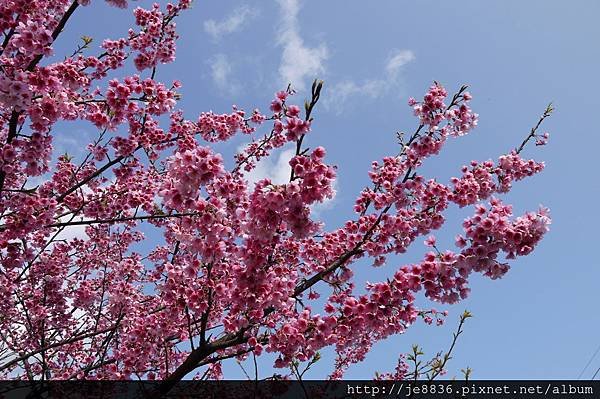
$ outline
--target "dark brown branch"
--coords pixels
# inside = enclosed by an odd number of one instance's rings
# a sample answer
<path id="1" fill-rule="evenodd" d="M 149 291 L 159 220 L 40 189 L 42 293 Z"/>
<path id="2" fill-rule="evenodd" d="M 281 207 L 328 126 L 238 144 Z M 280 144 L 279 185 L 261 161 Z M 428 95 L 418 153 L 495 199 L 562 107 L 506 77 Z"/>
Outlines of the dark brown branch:
<path id="1" fill-rule="evenodd" d="M 315 79 L 312 86 L 312 95 L 310 103 L 308 102 L 305 103 L 305 121 L 310 123 L 312 112 L 320 97 L 320 95 L 323 85 L 324 81 L 319 81 Z M 297 156 L 301 154 L 301 151 L 303 140 L 305 136 L 303 133 L 298 139 L 296 143 L 296 148 L 295 155 Z M 294 180 L 294 172 L 293 167 L 290 173 L 290 182 Z"/>
<path id="2" fill-rule="evenodd" d="M 67 22 L 79 5 L 78 0 L 74 0 L 61 19 L 52 34 L 53 41 L 56 40 L 64 28 Z M 16 135 L 18 120 L 21 113 L 14 110 L 13 109 L 9 123 L 9 130 L 6 142 L 9 145 Z M 28 71 L 32 71 L 41 60 L 43 58 L 43 54 L 39 54 L 32 60 L 26 69 Z M 2 192 L 5 181 L 5 172 L 0 172 L 0 193 Z M 2 50 L 3 52 L 10 39 L 9 36 L 5 39 L 5 43 Z"/>
<path id="3" fill-rule="evenodd" d="M 0 55 L 2 55 L 7 47 L 10 40 L 14 34 L 15 33 L 15 29 L 13 26 L 5 36 L 5 38 L 1 46 L 2 47 L 0 50 Z M 17 16 L 16 21 L 18 21 L 19 17 L 20 16 Z"/>
<path id="4" fill-rule="evenodd" d="M 67 10 L 52 33 L 52 37 L 53 41 L 56 40 L 66 25 L 69 19 L 73 14 L 79 5 L 78 0 L 74 0 L 70 7 Z M 43 58 L 43 54 L 39 54 L 31 61 L 27 68 L 28 71 L 32 71 Z"/>
<path id="5" fill-rule="evenodd" d="M 57 202 L 61 202 L 69 195 L 73 193 L 86 184 L 95 178 L 99 176 L 111 167 L 124 160 L 127 156 L 123 155 L 116 158 L 109 162 L 99 169 L 61 194 L 57 199 Z M 139 146 L 136 150 L 140 148 Z"/>
<path id="6" fill-rule="evenodd" d="M 170 391 L 175 384 L 182 379 L 189 373 L 196 369 L 201 362 L 214 353 L 219 350 L 247 342 L 248 337 L 244 337 L 245 329 L 241 329 L 238 333 L 232 334 L 228 334 L 219 339 L 201 346 L 189 354 L 185 361 L 174 370 L 174 372 L 167 376 L 162 383 L 158 386 L 157 397 L 160 397 Z"/>
<path id="7" fill-rule="evenodd" d="M 212 289 L 209 283 L 208 294 L 208 300 L 207 307 L 206 311 L 202 314 L 201 318 L 200 337 L 200 346 L 204 345 L 206 342 L 206 333 L 210 314 L 212 305 L 212 298 L 213 294 Z M 212 263 L 207 266 L 207 282 L 210 283 L 211 279 Z"/>
<path id="8" fill-rule="evenodd" d="M 128 221 L 141 220 L 150 220 L 168 218 L 177 218 L 189 216 L 195 216 L 199 213 L 189 213 L 166 214 L 160 215 L 147 215 L 127 217 L 111 219 L 107 219 L 85 220 L 69 222 L 57 223 L 51 224 L 44 227 L 48 227 L 46 228 L 63 227 L 81 225 L 104 224 L 105 223 L 119 223 Z"/>
<path id="9" fill-rule="evenodd" d="M 243 355 L 251 352 L 255 349 L 252 347 L 253 348 L 244 349 L 227 355 L 212 357 L 202 361 L 198 364 L 198 367 L 210 364 L 229 359 Z"/>
<path id="10" fill-rule="evenodd" d="M 116 359 L 110 359 L 105 361 L 88 366 L 78 371 L 72 375 L 67 378 L 67 380 L 78 379 L 79 379 L 78 376 L 81 371 L 85 374 L 83 375 L 88 375 L 90 372 L 100 368 L 111 364 L 116 363 Z"/>
<path id="11" fill-rule="evenodd" d="M 359 243 L 351 250 L 346 252 L 329 266 L 324 270 L 314 275 L 307 280 L 305 280 L 296 287 L 294 291 L 294 296 L 298 296 L 304 292 L 323 279 L 323 278 L 332 273 L 340 267 L 342 266 L 350 259 L 354 256 L 361 253 L 360 247 L 363 245 Z"/>
<path id="12" fill-rule="evenodd" d="M 20 114 L 13 110 L 10 117 L 9 122 L 9 128 L 6 143 L 10 144 L 17 134 L 17 127 Z M 5 171 L 1 170 L 0 173 L 0 194 L 4 187 L 6 175 Z"/>
<path id="13" fill-rule="evenodd" d="M 461 316 L 459 324 L 457 330 L 453 334 L 453 339 L 451 343 L 450 347 L 441 360 L 432 366 L 431 373 L 428 379 L 431 381 L 433 380 L 443 372 L 444 368 L 447 363 L 452 357 L 452 353 L 455 347 L 459 337 L 462 334 L 465 321 L 469 318 L 472 317 L 471 313 L 465 310 Z"/>
<path id="14" fill-rule="evenodd" d="M 236 166 L 232 169 L 232 173 L 234 173 L 241 169 L 242 166 L 246 163 L 262 149 L 274 136 L 274 132 L 272 129 L 269 135 L 270 136 L 265 136 L 261 142 L 255 150 L 246 156 L 236 164 Z"/>
<path id="15" fill-rule="evenodd" d="M 537 129 L 538 129 L 541 124 L 554 110 L 554 109 L 551 102 L 547 107 L 544 112 L 539 119 L 537 123 L 531 130 L 529 134 L 523 141 L 519 147 L 515 150 L 518 155 L 522 150 L 523 150 L 525 146 L 532 138 L 536 136 Z"/>
<path id="16" fill-rule="evenodd" d="M 294 296 L 297 296 L 304 292 L 328 275 L 332 273 L 337 269 L 342 266 L 353 256 L 360 254 L 362 251 L 362 247 L 371 237 L 373 233 L 378 226 L 382 219 L 384 214 L 388 212 L 392 205 L 388 205 L 383 209 L 374 223 L 365 234 L 360 242 L 356 244 L 352 250 L 346 252 L 342 255 L 328 267 L 324 270 L 312 276 L 312 277 L 298 285 L 294 291 Z M 406 173 L 405 180 L 410 172 L 410 170 Z"/>
<path id="17" fill-rule="evenodd" d="M 29 352 L 12 360 L 4 365 L 0 366 L 0 371 L 7 369 L 33 356 L 54 348 L 69 344 L 88 338 L 101 334 L 113 331 L 117 326 L 113 326 L 111 327 L 97 331 L 80 335 L 69 339 L 51 344 L 44 347 Z"/>

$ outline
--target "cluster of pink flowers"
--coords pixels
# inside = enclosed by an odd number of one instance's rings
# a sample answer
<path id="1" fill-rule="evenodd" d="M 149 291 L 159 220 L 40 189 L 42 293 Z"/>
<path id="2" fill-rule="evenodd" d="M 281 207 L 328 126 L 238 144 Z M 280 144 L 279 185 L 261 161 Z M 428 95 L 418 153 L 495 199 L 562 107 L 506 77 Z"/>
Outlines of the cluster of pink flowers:
<path id="1" fill-rule="evenodd" d="M 537 162 L 533 159 L 527 160 L 522 159 L 515 151 L 500 157 L 498 163 L 498 169 L 497 173 L 499 181 L 499 192 L 508 192 L 512 186 L 512 181 L 518 181 L 542 171 L 545 166 L 543 162 Z"/>
<path id="2" fill-rule="evenodd" d="M 413 107 L 414 114 L 419 118 L 422 124 L 429 126 L 431 131 L 436 128 L 444 119 L 444 112 L 446 105 L 444 102 L 448 94 L 445 88 L 436 83 L 432 86 L 424 97 L 423 102 L 419 103 L 413 98 L 409 98 L 409 105 Z"/>
<path id="3" fill-rule="evenodd" d="M 413 98 L 409 98 L 409 105 L 413 107 L 415 115 L 418 116 L 422 124 L 427 127 L 430 132 L 435 131 L 439 129 L 442 136 L 449 134 L 456 136 L 460 136 L 465 134 L 477 126 L 478 115 L 472 112 L 467 103 L 472 99 L 471 94 L 463 89 L 455 96 L 452 103 L 448 107 L 444 101 L 448 94 L 446 90 L 436 82 L 429 90 L 420 103 Z M 440 126 L 444 120 L 448 121 L 448 125 L 444 126 Z"/>
<path id="4" fill-rule="evenodd" d="M 462 207 L 474 204 L 479 201 L 487 199 L 495 193 L 505 193 L 509 191 L 512 186 L 512 182 L 521 180 L 540 172 L 544 169 L 544 163 L 533 160 L 525 160 L 517 153 L 514 151 L 506 155 L 501 156 L 496 165 L 490 160 L 483 162 L 472 161 L 470 167 L 463 166 L 462 171 L 463 175 L 459 178 L 453 177 L 451 181 L 454 187 L 451 196 L 448 198 Z"/>
<path id="5" fill-rule="evenodd" d="M 19 74 L 14 77 L 4 75 L 0 76 L 0 101 L 4 107 L 13 107 L 17 110 L 21 110 L 26 109 L 29 105 L 32 97 L 30 88 L 23 74 Z"/>
<path id="6" fill-rule="evenodd" d="M 310 122 L 301 119 L 295 116 L 292 116 L 287 118 L 284 128 L 286 132 L 286 137 L 288 141 L 293 141 L 299 139 L 303 135 L 307 133 L 310 129 Z"/>
<path id="7" fill-rule="evenodd" d="M 90 73 L 90 76 L 96 79 L 100 79 L 106 77 L 108 72 L 111 70 L 115 70 L 123 66 L 128 56 L 128 41 L 124 37 L 117 40 L 113 40 L 107 39 L 103 41 L 101 46 L 104 50 L 103 57 L 90 56 L 83 59 L 86 68 L 93 68 L 93 72 Z"/>
<path id="8" fill-rule="evenodd" d="M 547 132 L 544 133 L 536 136 L 536 145 L 538 146 L 542 146 L 547 144 L 549 139 L 549 133 Z"/>
<path id="9" fill-rule="evenodd" d="M 6 146 L 3 150 L 3 160 L 5 163 L 3 169 L 7 171 L 13 171 L 17 169 L 19 164 L 24 164 L 23 172 L 29 176 L 38 176 L 48 171 L 48 165 L 52 150 L 52 136 L 35 132 L 31 136 L 28 140 L 22 139 L 14 139 L 11 144 Z"/>
<path id="10" fill-rule="evenodd" d="M 397 365 L 393 373 L 392 372 L 386 373 L 379 373 L 375 375 L 375 380 L 381 380 L 386 381 L 390 380 L 397 381 L 401 381 L 411 377 L 409 374 L 409 366 L 405 355 L 401 354 L 398 359 Z"/>
<path id="11" fill-rule="evenodd" d="M 175 99 L 176 95 L 174 91 L 168 89 L 162 84 L 150 79 L 141 80 L 138 75 L 124 78 L 123 84 L 116 79 L 109 82 L 109 87 L 106 92 L 106 104 L 110 109 L 112 115 L 111 126 L 116 126 L 126 119 L 132 124 L 139 111 L 139 106 L 133 100 L 132 96 L 136 95 L 145 101 L 145 110 L 151 115 L 161 115 L 172 110 L 176 103 Z M 173 89 L 180 86 L 178 82 L 174 82 Z"/>
<path id="12" fill-rule="evenodd" d="M 271 103 L 270 109 L 275 113 L 268 118 L 257 110 L 255 110 L 249 120 L 258 125 L 269 119 L 273 119 L 273 126 L 270 133 L 260 140 L 253 141 L 247 145 L 244 150 L 236 155 L 236 160 L 238 164 L 238 168 L 242 166 L 244 171 L 251 171 L 259 160 L 268 156 L 273 149 L 280 148 L 290 141 L 295 141 L 310 131 L 310 122 L 303 120 L 298 117 L 300 109 L 297 105 L 291 104 L 287 104 L 286 101 L 293 92 L 289 91 L 280 91 L 275 94 L 275 98 Z M 247 125 L 241 129 L 243 133 L 250 133 L 254 132 L 255 128 L 251 127 Z M 229 138 L 234 132 L 223 125 L 222 127 L 228 133 L 219 137 Z M 241 112 L 234 108 L 237 113 Z M 241 113 L 242 118 L 245 115 Z"/>
<path id="13" fill-rule="evenodd" d="M 25 23 L 20 22 L 16 28 L 16 33 L 13 38 L 12 43 L 20 52 L 35 55 L 42 54 L 48 56 L 52 54 L 52 50 L 50 46 L 53 40 L 51 31 L 31 20 L 30 20 Z"/>
<path id="14" fill-rule="evenodd" d="M 160 63 L 167 63 L 172 62 L 175 58 L 175 42 L 178 36 L 177 35 L 174 24 L 163 24 L 165 17 L 159 4 L 155 3 L 149 11 L 138 6 L 134 11 L 136 23 L 141 29 L 139 34 L 130 29 L 129 36 L 129 42 L 132 49 L 138 52 L 134 60 L 136 68 L 141 72 L 145 69 L 154 67 Z M 167 14 L 174 15 L 174 6 L 170 5 Z"/>
<path id="15" fill-rule="evenodd" d="M 450 120 L 451 125 L 450 130 L 450 134 L 457 136 L 463 135 L 477 126 L 478 118 L 478 114 L 472 112 L 470 108 L 464 103 L 456 109 L 447 110 L 446 118 Z M 468 101 L 471 97 L 469 93 L 467 92 L 462 95 L 464 101 Z"/>
<path id="16" fill-rule="evenodd" d="M 317 202 L 321 202 L 326 199 L 334 197 L 333 185 L 336 175 L 335 168 L 322 163 L 326 153 L 324 147 L 316 147 L 309 156 L 295 156 L 289 162 L 296 177 L 301 180 L 299 187 L 300 191 L 300 195 L 303 203 L 310 204 Z"/>
<path id="17" fill-rule="evenodd" d="M 225 141 L 232 137 L 239 131 L 245 134 L 253 133 L 256 129 L 250 126 L 244 118 L 245 112 L 234 107 L 234 111 L 230 114 L 221 114 L 217 115 L 212 112 L 203 112 L 200 116 L 197 123 L 199 131 L 202 136 L 205 140 L 210 142 Z M 252 122 L 259 124 L 265 119 L 257 110 L 252 117 Z"/>
<path id="18" fill-rule="evenodd" d="M 305 309 L 290 323 L 285 324 L 274 334 L 270 336 L 267 348 L 267 352 L 274 352 L 282 354 L 275 362 L 275 367 L 287 367 L 292 360 L 297 360 L 303 362 L 311 359 L 319 349 L 327 345 L 335 344 L 337 341 L 336 327 L 339 320 L 334 316 L 326 316 L 322 317 L 318 315 L 312 316 L 309 308 Z"/>
<path id="19" fill-rule="evenodd" d="M 169 159 L 168 173 L 169 179 L 166 180 L 160 194 L 164 199 L 165 204 L 170 208 L 179 210 L 189 208 L 193 208 L 193 203 L 199 194 L 200 187 L 207 184 L 213 179 L 223 173 L 223 162 L 220 154 L 214 154 L 210 148 L 206 147 L 198 147 L 198 148 L 177 153 Z"/>
<path id="20" fill-rule="evenodd" d="M 486 199 L 496 191 L 497 187 L 494 181 L 493 170 L 493 162 L 487 161 L 480 164 L 473 160 L 470 171 L 467 166 L 463 166 L 462 170 L 463 174 L 461 178 L 454 177 L 451 179 L 454 189 L 452 193 L 451 200 L 462 207 L 473 204 L 480 200 Z"/>
<path id="21" fill-rule="evenodd" d="M 285 106 L 285 102 L 289 94 L 287 91 L 280 91 L 276 93 L 275 98 L 271 103 L 270 108 L 275 114 L 279 114 L 283 111 Z"/>
<path id="22" fill-rule="evenodd" d="M 463 252 L 484 258 L 495 259 L 497 254 L 500 249 L 508 254 L 508 259 L 529 254 L 547 231 L 550 223 L 547 209 L 541 208 L 536 212 L 531 212 L 517 218 L 512 223 L 508 219 L 512 214 L 511 206 L 505 205 L 497 198 L 491 198 L 490 203 L 491 207 L 488 211 L 483 205 L 477 206 L 476 216 L 465 220 L 464 225 L 466 238 L 471 241 L 471 247 Z"/>
<path id="23" fill-rule="evenodd" d="M 469 275 L 474 271 L 493 279 L 501 278 L 509 269 L 509 264 L 498 260 L 501 251 L 509 259 L 529 254 L 539 242 L 548 229 L 550 222 L 547 210 L 542 208 L 536 212 L 531 212 L 512 221 L 509 219 L 512 215 L 511 207 L 504 205 L 499 199 L 491 198 L 489 211 L 484 205 L 478 205 L 474 216 L 465 220 L 463 226 L 466 234 L 457 236 L 456 245 L 462 249 L 460 253 L 449 251 L 442 253 L 428 252 L 422 262 L 409 268 L 405 267 L 403 271 L 412 290 L 417 291 L 424 287 L 427 298 L 444 303 L 455 303 L 467 297 L 470 291 L 467 284 Z"/>

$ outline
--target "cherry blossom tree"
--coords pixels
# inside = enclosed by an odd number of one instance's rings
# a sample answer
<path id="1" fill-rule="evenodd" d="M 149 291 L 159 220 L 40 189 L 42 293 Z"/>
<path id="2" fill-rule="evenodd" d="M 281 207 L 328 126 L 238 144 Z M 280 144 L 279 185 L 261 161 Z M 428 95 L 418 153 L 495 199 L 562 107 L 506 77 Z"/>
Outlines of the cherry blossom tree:
<path id="1" fill-rule="evenodd" d="M 266 112 L 237 109 L 221 114 L 206 111 L 188 120 L 177 107 L 181 82 L 164 83 L 155 79 L 158 66 L 175 61 L 176 17 L 190 7 L 191 0 L 134 9 L 135 25 L 121 38 L 104 40 L 98 45 L 86 36 L 64 60 L 52 62 L 53 44 L 80 7 L 95 7 L 90 0 L 3 0 L 0 4 L 0 27 L 4 36 L 0 52 L 0 377 L 28 379 L 164 379 L 164 390 L 183 378 L 221 378 L 223 361 L 275 353 L 275 368 L 291 368 L 314 362 L 323 348 L 332 347 L 337 355 L 331 378 L 341 378 L 348 365 L 362 361 L 376 342 L 401 333 L 418 320 L 442 323 L 445 315 L 432 307 L 455 303 L 469 295 L 469 278 L 477 273 L 496 280 L 509 271 L 509 260 L 532 253 L 551 222 L 546 208 L 515 217 L 499 196 L 509 191 L 513 183 L 540 172 L 545 164 L 520 156 L 528 143 L 545 144 L 548 136 L 537 129 L 553 109 L 549 107 L 521 144 L 494 161 L 471 162 L 446 183 L 419 173 L 423 161 L 438 154 L 448 140 L 459 139 L 477 126 L 477 115 L 468 107 L 471 96 L 464 85 L 453 96 L 435 82 L 421 100 L 409 100 L 417 120 L 411 134 L 398 134 L 398 148 L 373 164 L 345 224 L 327 231 L 311 212 L 311 207 L 333 197 L 337 168 L 327 163 L 324 147 L 307 148 L 304 137 L 316 135 L 313 117 L 324 83 L 316 80 L 303 107 L 295 105 L 292 87 L 276 93 Z M 57 136 L 73 134 L 55 126 L 64 121 L 83 121 L 99 132 L 79 163 L 66 154 L 53 158 L 53 142 Z M 266 178 L 250 185 L 246 176 L 260 161 L 287 144 L 295 149 L 288 183 L 278 185 Z M 432 233 L 444 226 L 444 213 L 452 206 L 473 207 L 473 215 L 464 221 L 454 249 L 440 250 Z M 374 267 L 393 267 L 391 279 L 358 287 L 353 276 L 355 263 L 369 260 Z M 210 145 L 247 134 L 249 145 L 227 160 Z M 419 239 L 431 248 L 417 264 L 390 264 Z M 409 371 L 403 357 L 395 372 L 381 376 L 402 379 Z M 127 0 L 105 0 L 116 7 L 128 8 Z M 160 232 L 160 238 L 146 237 L 149 227 Z M 64 235 L 72 229 L 84 229 L 85 235 Z"/>

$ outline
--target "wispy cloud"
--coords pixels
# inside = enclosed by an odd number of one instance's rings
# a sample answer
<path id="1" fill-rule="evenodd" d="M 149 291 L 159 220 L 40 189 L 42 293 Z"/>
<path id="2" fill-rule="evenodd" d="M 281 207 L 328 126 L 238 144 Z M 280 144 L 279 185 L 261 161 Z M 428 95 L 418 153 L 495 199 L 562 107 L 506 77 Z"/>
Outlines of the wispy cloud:
<path id="1" fill-rule="evenodd" d="M 413 52 L 409 50 L 395 50 L 389 56 L 380 78 L 371 78 L 359 83 L 352 80 L 346 80 L 333 85 L 332 92 L 336 94 L 327 98 L 324 102 L 327 109 L 333 110 L 337 113 L 341 113 L 344 109 L 345 104 L 352 96 L 360 96 L 375 99 L 382 97 L 392 90 L 398 90 L 401 85 L 401 71 L 405 65 L 415 60 L 415 56 Z"/>
<path id="2" fill-rule="evenodd" d="M 256 18 L 259 14 L 257 10 L 246 5 L 242 5 L 234 9 L 232 13 L 222 21 L 216 21 L 211 19 L 204 22 L 204 30 L 216 40 L 221 38 L 222 36 L 233 33 L 242 29 L 251 21 Z"/>
<path id="3" fill-rule="evenodd" d="M 64 240 L 69 241 L 75 238 L 85 240 L 89 238 L 85 231 L 87 226 L 83 225 L 75 225 L 73 226 L 67 226 L 56 236 L 55 240 L 58 241 Z M 82 217 L 70 219 L 72 217 L 64 216 L 58 219 L 60 223 L 66 223 L 83 220 L 90 220 Z"/>
<path id="4" fill-rule="evenodd" d="M 234 79 L 232 75 L 233 69 L 232 63 L 225 54 L 217 54 L 209 59 L 208 62 L 210 66 L 212 80 L 218 88 L 226 94 L 231 95 L 239 93 L 241 87 L 239 82 Z"/>
<path id="5" fill-rule="evenodd" d="M 275 153 L 270 156 L 259 161 L 254 169 L 247 173 L 245 177 L 251 185 L 261 180 L 266 178 L 270 179 L 273 184 L 283 184 L 288 182 L 290 177 L 291 169 L 289 162 L 295 154 L 294 149 L 286 149 L 278 153 L 280 154 Z"/>
<path id="6" fill-rule="evenodd" d="M 53 146 L 53 158 L 52 162 L 56 163 L 59 156 L 67 154 L 71 157 L 76 164 L 83 160 L 88 153 L 86 146 L 88 143 L 92 142 L 97 134 L 94 132 L 83 128 L 77 123 L 69 123 L 68 134 L 54 135 L 52 146 Z"/>
<path id="7" fill-rule="evenodd" d="M 409 50 L 401 50 L 393 52 L 388 61 L 386 65 L 386 71 L 389 77 L 393 79 L 396 79 L 402 67 L 411 62 L 415 60 L 415 56 L 413 52 Z"/>
<path id="8" fill-rule="evenodd" d="M 283 49 L 279 71 L 282 86 L 291 83 L 293 87 L 299 90 L 304 90 L 306 86 L 306 79 L 312 80 L 322 76 L 325 72 L 325 68 L 324 63 L 328 56 L 328 51 L 326 46 L 323 42 L 316 47 L 308 47 L 304 44 L 304 40 L 301 36 L 298 21 L 298 15 L 300 7 L 299 0 L 277 0 L 280 6 L 281 22 L 279 30 L 279 38 L 278 43 Z"/>

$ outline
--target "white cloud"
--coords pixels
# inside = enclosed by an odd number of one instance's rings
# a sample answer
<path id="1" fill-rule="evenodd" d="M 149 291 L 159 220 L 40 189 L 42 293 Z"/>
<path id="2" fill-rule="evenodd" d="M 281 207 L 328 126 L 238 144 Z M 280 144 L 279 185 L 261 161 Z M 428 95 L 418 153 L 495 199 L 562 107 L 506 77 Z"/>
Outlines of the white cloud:
<path id="1" fill-rule="evenodd" d="M 75 238 L 86 240 L 90 237 L 85 233 L 86 225 L 74 225 L 65 227 L 56 237 L 54 242 L 64 240 L 69 241 Z M 82 217 L 76 217 L 71 220 L 71 216 L 64 216 L 59 219 L 59 223 L 67 223 L 81 221 L 91 219 L 85 219 Z"/>
<path id="2" fill-rule="evenodd" d="M 401 85 L 401 72 L 403 67 L 407 64 L 415 60 L 415 56 L 413 52 L 409 50 L 397 50 L 391 53 L 385 65 L 384 71 L 381 78 L 375 79 L 368 79 L 361 83 L 350 80 L 343 81 L 334 85 L 331 91 L 333 94 L 324 100 L 325 107 L 334 111 L 339 114 L 343 111 L 343 107 L 347 100 L 354 96 L 360 96 L 375 99 L 380 98 L 392 90 L 399 90 Z"/>
<path id="3" fill-rule="evenodd" d="M 289 162 L 295 154 L 295 149 L 288 149 L 280 152 L 276 158 L 276 153 L 259 161 L 254 169 L 246 173 L 246 176 L 251 188 L 254 183 L 266 178 L 270 179 L 273 184 L 284 184 L 289 182 L 291 171 L 289 164 Z"/>
<path id="4" fill-rule="evenodd" d="M 342 102 L 351 96 L 359 94 L 373 98 L 378 98 L 386 88 L 386 80 L 368 80 L 361 84 L 358 84 L 353 81 L 348 80 L 335 84 L 332 90 L 337 100 Z M 331 99 L 325 101 L 336 101 L 332 97 Z"/>
<path id="5" fill-rule="evenodd" d="M 68 132 L 64 131 L 59 134 L 54 135 L 52 145 L 53 149 L 52 154 L 52 163 L 56 163 L 59 156 L 67 154 L 73 158 L 73 162 L 77 164 L 83 160 L 88 153 L 86 146 L 89 143 L 97 136 L 97 132 L 90 131 L 77 126 L 69 124 L 68 127 Z"/>
<path id="6" fill-rule="evenodd" d="M 217 54 L 208 61 L 210 65 L 212 80 L 219 89 L 229 95 L 237 94 L 240 90 L 240 85 L 236 80 L 232 78 L 233 67 L 232 64 L 225 54 Z"/>
<path id="7" fill-rule="evenodd" d="M 409 50 L 402 50 L 394 53 L 390 58 L 386 66 L 386 71 L 391 78 L 397 78 L 398 74 L 402 67 L 410 62 L 416 60 L 413 52 Z"/>
<path id="8" fill-rule="evenodd" d="M 305 78 L 311 80 L 321 77 L 325 72 L 324 62 L 328 56 L 328 51 L 326 46 L 323 42 L 318 46 L 313 48 L 305 46 L 304 41 L 300 35 L 298 20 L 298 15 L 300 7 L 299 0 L 277 0 L 280 6 L 281 16 L 281 25 L 278 32 L 279 36 L 278 44 L 283 47 L 283 49 L 279 71 L 280 79 L 282 85 L 292 84 L 292 86 L 298 90 L 304 90 L 306 86 Z"/>
<path id="9" fill-rule="evenodd" d="M 218 39 L 227 34 L 230 34 L 240 30 L 252 20 L 258 16 L 258 11 L 245 5 L 236 8 L 228 17 L 221 21 L 210 20 L 204 21 L 204 31 L 214 38 L 212 39 Z"/>

